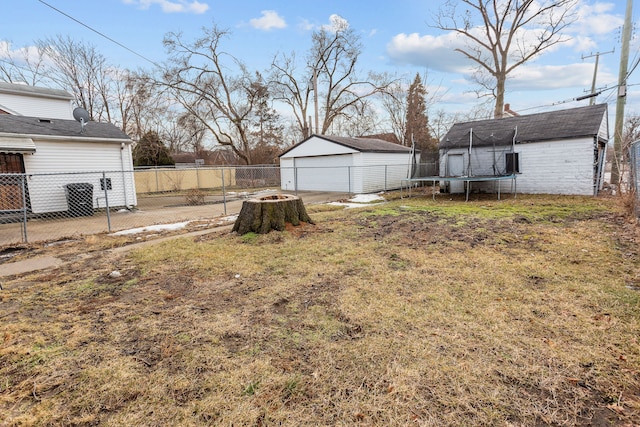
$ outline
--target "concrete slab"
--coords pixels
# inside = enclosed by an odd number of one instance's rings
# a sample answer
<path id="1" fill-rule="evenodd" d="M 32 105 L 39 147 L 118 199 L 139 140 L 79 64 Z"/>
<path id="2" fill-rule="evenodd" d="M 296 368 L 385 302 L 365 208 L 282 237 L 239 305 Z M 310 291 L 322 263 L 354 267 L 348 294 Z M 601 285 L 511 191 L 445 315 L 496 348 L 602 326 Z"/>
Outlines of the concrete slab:
<path id="1" fill-rule="evenodd" d="M 32 272 L 45 269 L 57 267 L 63 265 L 64 263 L 61 259 L 51 256 L 42 256 L 20 261 L 6 263 L 0 264 L 0 277 L 4 277 Z"/>

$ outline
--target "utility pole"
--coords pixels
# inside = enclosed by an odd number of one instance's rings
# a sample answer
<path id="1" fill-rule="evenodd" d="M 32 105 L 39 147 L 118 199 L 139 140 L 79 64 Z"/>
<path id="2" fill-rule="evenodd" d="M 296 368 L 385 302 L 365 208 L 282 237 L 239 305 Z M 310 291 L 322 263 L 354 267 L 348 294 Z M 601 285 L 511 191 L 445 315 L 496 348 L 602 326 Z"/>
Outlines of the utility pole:
<path id="1" fill-rule="evenodd" d="M 593 95 L 590 100 L 590 104 L 588 105 L 593 105 L 595 101 L 596 91 L 595 93 L 596 83 L 597 72 L 598 70 L 599 56 L 605 54 L 614 53 L 615 50 L 611 50 L 613 51 L 603 52 L 604 53 L 599 52 L 586 56 L 582 56 L 582 60 L 589 58 L 594 57 L 596 58 L 594 71 L 591 89 L 591 95 Z"/>
<path id="2" fill-rule="evenodd" d="M 632 0 L 627 0 L 625 16 L 625 20 L 622 32 L 622 40 L 619 75 L 614 132 L 614 157 L 612 165 L 611 181 L 611 185 L 618 187 L 621 181 L 620 166 L 623 156 L 622 149 L 623 139 L 624 112 L 626 97 L 626 85 L 630 40 L 631 36 L 632 18 Z"/>

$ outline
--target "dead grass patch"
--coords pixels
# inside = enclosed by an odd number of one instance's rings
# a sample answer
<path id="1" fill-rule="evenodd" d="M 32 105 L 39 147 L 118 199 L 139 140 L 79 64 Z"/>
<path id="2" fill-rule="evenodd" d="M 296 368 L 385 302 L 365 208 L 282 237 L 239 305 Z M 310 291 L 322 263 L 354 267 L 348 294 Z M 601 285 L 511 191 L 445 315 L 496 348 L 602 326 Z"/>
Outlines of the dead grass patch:
<path id="1" fill-rule="evenodd" d="M 0 340 L 0 412 L 6 425 L 392 425 L 632 425 L 640 423 L 640 346 L 638 342 L 640 294 L 627 286 L 638 283 L 638 231 L 609 199 L 518 196 L 518 200 L 461 202 L 406 199 L 356 210 L 315 211 L 315 223 L 268 235 L 180 238 L 113 258 L 88 257 L 56 270 L 11 279 L 0 294 L 3 330 Z M 117 268 L 121 277 L 108 275 Z"/>

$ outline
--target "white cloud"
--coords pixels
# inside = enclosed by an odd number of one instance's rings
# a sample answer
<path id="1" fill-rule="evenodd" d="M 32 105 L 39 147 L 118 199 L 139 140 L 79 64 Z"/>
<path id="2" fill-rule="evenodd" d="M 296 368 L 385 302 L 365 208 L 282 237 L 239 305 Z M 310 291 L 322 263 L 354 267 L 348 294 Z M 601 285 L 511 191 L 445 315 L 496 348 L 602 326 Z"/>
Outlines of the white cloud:
<path id="1" fill-rule="evenodd" d="M 249 21 L 251 26 L 257 29 L 264 30 L 279 29 L 286 28 L 287 25 L 285 21 L 276 11 L 270 10 L 265 10 L 261 12 L 262 16 L 259 18 L 254 18 Z"/>
<path id="2" fill-rule="evenodd" d="M 593 72 L 593 65 L 588 63 L 577 63 L 565 65 L 524 65 L 514 70 L 507 82 L 509 89 L 514 90 L 536 90 L 589 87 L 591 83 Z"/>
<path id="3" fill-rule="evenodd" d="M 460 37 L 453 33 L 447 33 L 439 36 L 425 35 L 419 35 L 418 33 L 406 34 L 402 33 L 395 36 L 387 46 L 387 53 L 392 60 L 398 63 L 415 65 L 433 70 L 445 72 L 464 73 L 471 72 L 474 68 L 470 61 L 464 58 L 462 54 L 453 50 L 457 47 L 464 47 L 464 42 Z"/>
<path id="4" fill-rule="evenodd" d="M 329 32 L 343 31 L 349 28 L 349 22 L 344 18 L 336 14 L 332 14 L 329 18 L 329 23 L 322 26 L 323 29 Z"/>
<path id="5" fill-rule="evenodd" d="M 624 20 L 623 16 L 607 13 L 615 8 L 615 4 L 611 3 L 595 3 L 593 5 L 582 3 L 578 7 L 576 13 L 577 20 L 572 27 L 573 31 L 579 34 L 586 35 L 602 35 L 610 33 L 623 25 Z"/>
<path id="6" fill-rule="evenodd" d="M 298 26 L 299 29 L 306 31 L 323 30 L 332 33 L 339 31 L 343 31 L 349 28 L 350 24 L 346 19 L 337 14 L 333 14 L 329 16 L 329 23 L 320 25 L 315 24 L 306 19 L 302 19 Z"/>
<path id="7" fill-rule="evenodd" d="M 315 29 L 315 25 L 308 20 L 307 19 L 303 19 L 299 22 L 298 27 L 299 29 L 303 31 L 311 31 Z"/>
<path id="8" fill-rule="evenodd" d="M 186 13 L 203 14 L 209 9 L 209 5 L 205 3 L 202 3 L 196 0 L 191 1 L 185 0 L 176 0 L 172 1 L 168 0 L 121 0 L 126 4 L 137 5 L 140 9 L 145 10 L 149 9 L 153 5 L 159 5 L 164 13 Z"/>

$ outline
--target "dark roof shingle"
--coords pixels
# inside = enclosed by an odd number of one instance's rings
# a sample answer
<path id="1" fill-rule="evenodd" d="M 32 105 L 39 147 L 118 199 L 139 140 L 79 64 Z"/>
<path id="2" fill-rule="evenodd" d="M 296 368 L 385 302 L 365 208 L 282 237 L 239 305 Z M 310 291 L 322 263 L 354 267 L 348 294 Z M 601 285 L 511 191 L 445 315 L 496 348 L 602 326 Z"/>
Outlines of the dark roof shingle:
<path id="1" fill-rule="evenodd" d="M 113 139 L 130 139 L 127 135 L 114 125 L 110 123 L 104 123 L 91 121 L 86 124 L 83 134 L 81 132 L 81 127 L 80 123 L 74 120 L 50 119 L 41 119 L 37 117 L 18 116 L 10 115 L 0 115 L 0 135 L 4 133 L 30 135 L 54 136 L 88 138 Z"/>
<path id="2" fill-rule="evenodd" d="M 597 136 L 604 116 L 607 110 L 607 104 L 596 105 L 499 119 L 492 119 L 454 124 L 439 144 L 440 149 L 469 146 L 469 135 L 471 130 L 473 135 L 473 146 L 482 146 L 511 144 L 517 128 L 516 143 L 557 140 L 572 138 Z"/>

